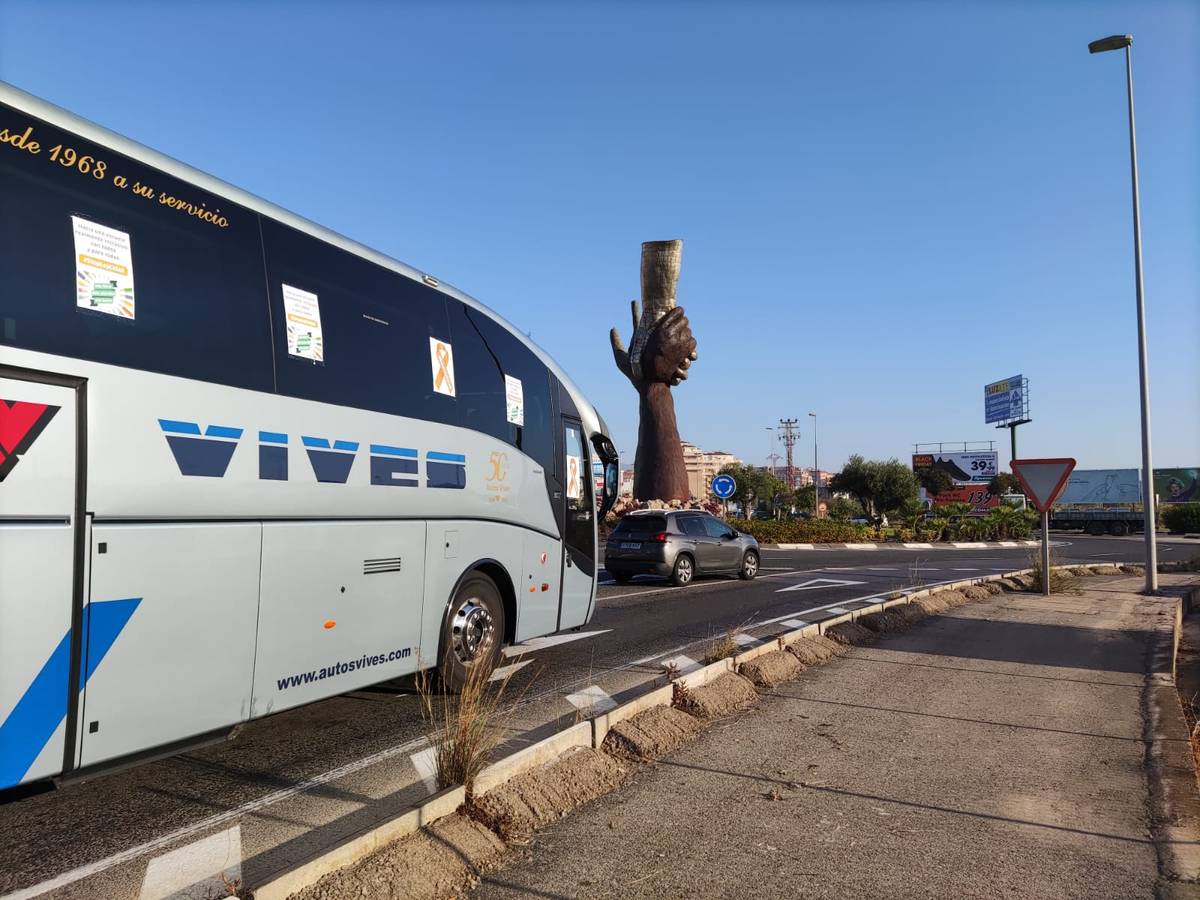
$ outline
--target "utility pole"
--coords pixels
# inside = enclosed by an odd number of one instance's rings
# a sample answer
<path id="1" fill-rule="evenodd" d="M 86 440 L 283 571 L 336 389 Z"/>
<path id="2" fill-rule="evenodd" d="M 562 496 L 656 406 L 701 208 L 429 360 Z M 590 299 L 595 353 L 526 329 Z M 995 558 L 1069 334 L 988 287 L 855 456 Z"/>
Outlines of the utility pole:
<path id="1" fill-rule="evenodd" d="M 786 483 L 789 490 L 795 490 L 795 476 L 793 452 L 794 446 L 800 435 L 797 429 L 798 419 L 793 418 L 779 420 L 781 434 L 780 438 L 786 449 Z"/>

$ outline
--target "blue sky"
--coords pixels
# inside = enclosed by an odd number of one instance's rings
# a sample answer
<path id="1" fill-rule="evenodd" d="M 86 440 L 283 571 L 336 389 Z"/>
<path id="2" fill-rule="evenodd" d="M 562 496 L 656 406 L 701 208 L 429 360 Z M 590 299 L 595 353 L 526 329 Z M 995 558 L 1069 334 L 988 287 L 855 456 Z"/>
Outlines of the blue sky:
<path id="1" fill-rule="evenodd" d="M 1113 33 L 1133 33 L 1156 465 L 1200 465 L 1200 139 L 1200 5 L 1192 3 L 660 3 L 200 4 L 0 2 L 0 77 L 453 283 L 533 333 L 595 401 L 631 460 L 636 440 L 636 395 L 613 366 L 606 331 L 617 324 L 628 337 L 628 300 L 637 295 L 640 241 L 678 237 L 686 241 L 679 293 L 699 341 L 700 358 L 675 396 L 683 438 L 760 463 L 769 450 L 766 427 L 785 415 L 801 419 L 804 464 L 812 458 L 808 411 L 820 415 L 821 466 L 835 469 L 851 452 L 906 458 L 915 441 L 995 440 L 1007 460 L 1007 434 L 983 424 L 982 385 L 1019 372 L 1029 377 L 1033 423 L 1020 429 L 1021 455 L 1074 455 L 1082 467 L 1135 466 L 1140 459 L 1131 227 L 1122 55 L 1088 56 L 1087 41 Z"/>

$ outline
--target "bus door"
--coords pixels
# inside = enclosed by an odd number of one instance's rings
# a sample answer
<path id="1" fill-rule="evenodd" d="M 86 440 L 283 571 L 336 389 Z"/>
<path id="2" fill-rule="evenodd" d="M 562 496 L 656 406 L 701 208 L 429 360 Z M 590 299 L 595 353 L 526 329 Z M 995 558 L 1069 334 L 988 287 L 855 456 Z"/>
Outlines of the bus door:
<path id="1" fill-rule="evenodd" d="M 0 788 L 59 774 L 73 753 L 78 692 L 70 690 L 79 654 L 83 574 L 84 484 L 81 475 L 83 444 L 79 439 L 85 389 L 82 380 L 39 374 L 0 365 Z"/>
<path id="2" fill-rule="evenodd" d="M 563 416 L 564 482 L 563 501 L 564 510 L 562 591 L 558 624 L 559 630 L 579 626 L 587 620 L 596 574 L 595 504 L 593 498 L 591 467 L 588 450 L 579 420 Z"/>

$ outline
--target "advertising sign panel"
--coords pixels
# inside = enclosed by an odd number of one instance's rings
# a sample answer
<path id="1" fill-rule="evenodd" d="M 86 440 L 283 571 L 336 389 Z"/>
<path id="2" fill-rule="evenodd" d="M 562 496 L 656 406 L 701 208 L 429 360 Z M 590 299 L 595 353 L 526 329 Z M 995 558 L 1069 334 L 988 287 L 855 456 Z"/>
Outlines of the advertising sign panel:
<path id="1" fill-rule="evenodd" d="M 988 483 L 997 473 L 998 451 L 969 451 L 958 452 L 915 453 L 912 457 L 912 466 L 915 471 L 922 468 L 933 468 L 945 470 L 958 485 Z"/>
<path id="2" fill-rule="evenodd" d="M 1000 505 L 1000 498 L 992 494 L 983 487 L 963 486 L 931 496 L 931 504 L 936 508 L 955 503 L 968 503 L 972 505 L 974 514 L 983 514 Z"/>
<path id="3" fill-rule="evenodd" d="M 1127 507 L 1140 502 L 1140 482 L 1138 469 L 1122 469 L 1074 470 L 1071 475 L 1055 506 L 1086 505 L 1097 505 L 1115 507 Z"/>
<path id="4" fill-rule="evenodd" d="M 984 390 L 985 400 L 985 423 L 1005 422 L 1024 418 L 1026 409 L 1025 380 L 1020 374 L 1006 379 L 986 385 Z"/>
<path id="5" fill-rule="evenodd" d="M 1154 469 L 1155 492 L 1161 503 L 1196 502 L 1200 501 L 1200 468 L 1176 468 L 1172 469 Z"/>

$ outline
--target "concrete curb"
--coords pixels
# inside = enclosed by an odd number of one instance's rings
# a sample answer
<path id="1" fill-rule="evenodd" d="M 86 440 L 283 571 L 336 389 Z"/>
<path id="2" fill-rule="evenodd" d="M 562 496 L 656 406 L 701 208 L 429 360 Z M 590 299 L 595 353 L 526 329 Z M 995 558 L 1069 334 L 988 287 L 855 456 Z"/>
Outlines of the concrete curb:
<path id="1" fill-rule="evenodd" d="M 551 760 L 570 749 L 593 746 L 593 728 L 590 721 L 583 721 L 535 743 L 525 747 L 485 767 L 476 778 L 473 785 L 473 793 L 481 795 L 517 776 Z"/>
<path id="2" fill-rule="evenodd" d="M 301 865 L 280 874 L 270 881 L 254 889 L 253 894 L 255 900 L 282 900 L 301 890 L 314 884 L 326 875 L 355 863 L 384 846 L 418 831 L 422 827 L 455 811 L 465 800 L 465 789 L 460 786 L 445 790 L 427 799 L 423 804 L 361 832 L 332 849 L 320 852 Z"/>

